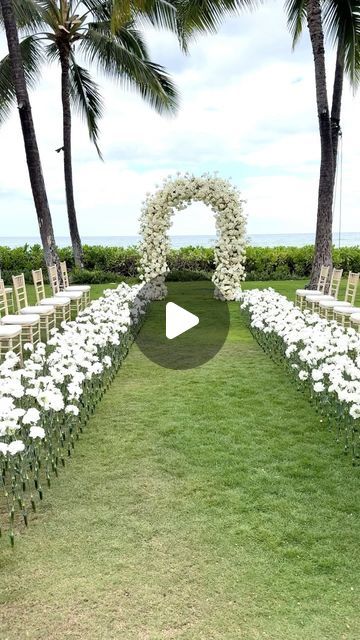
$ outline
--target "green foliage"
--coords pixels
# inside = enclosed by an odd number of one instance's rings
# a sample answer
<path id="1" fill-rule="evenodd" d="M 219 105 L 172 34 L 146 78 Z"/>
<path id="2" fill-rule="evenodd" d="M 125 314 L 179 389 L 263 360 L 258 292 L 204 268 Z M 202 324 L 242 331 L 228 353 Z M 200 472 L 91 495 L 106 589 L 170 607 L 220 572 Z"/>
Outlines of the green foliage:
<path id="1" fill-rule="evenodd" d="M 140 256 L 136 245 L 127 248 L 84 245 L 84 270 L 75 272 L 71 247 L 59 249 L 60 259 L 67 261 L 72 283 L 98 283 L 107 281 L 118 282 L 123 278 L 137 278 Z M 274 280 L 305 279 L 310 275 L 313 253 L 313 246 L 302 247 L 247 247 L 247 281 L 260 280 Z M 214 250 L 209 248 L 189 246 L 179 249 L 172 249 L 168 257 L 169 273 L 166 279 L 171 281 L 209 279 L 214 269 Z M 6 247 L 0 247 L 0 266 L 5 282 L 10 283 L 12 274 L 24 272 L 27 281 L 32 282 L 31 269 L 43 268 L 46 277 L 46 271 L 41 246 L 26 246 L 13 249 Z M 334 265 L 343 269 L 345 274 L 350 271 L 360 272 L 360 247 L 344 247 L 333 251 Z"/>
<path id="2" fill-rule="evenodd" d="M 214 250 L 211 248 L 189 246 L 178 249 L 172 249 L 168 256 L 168 265 L 171 271 L 180 270 L 192 270 L 196 271 L 200 270 L 208 272 L 213 271 L 215 267 L 214 262 Z"/>
<path id="3" fill-rule="evenodd" d="M 202 270 L 180 269 L 176 269 L 169 272 L 166 277 L 166 281 L 171 281 L 175 282 L 178 281 L 183 282 L 187 281 L 210 280 L 211 278 L 211 272 Z"/>
<path id="4" fill-rule="evenodd" d="M 88 269 L 74 269 L 71 273 L 71 284 L 86 284 L 90 285 L 95 284 L 101 284 L 107 282 L 114 282 L 118 283 L 124 281 L 124 276 L 119 275 L 113 272 L 110 272 L 99 269 L 90 270 Z"/>

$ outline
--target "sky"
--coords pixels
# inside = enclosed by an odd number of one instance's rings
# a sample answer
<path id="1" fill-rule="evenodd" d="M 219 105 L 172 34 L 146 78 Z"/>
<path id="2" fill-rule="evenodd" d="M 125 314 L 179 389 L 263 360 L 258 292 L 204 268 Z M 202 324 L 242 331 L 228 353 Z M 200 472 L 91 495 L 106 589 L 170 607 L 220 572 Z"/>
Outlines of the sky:
<path id="1" fill-rule="evenodd" d="M 85 124 L 75 115 L 73 123 L 73 164 L 76 204 L 80 231 L 83 236 L 112 235 L 134 235 L 138 234 L 140 209 L 146 194 L 159 188 L 164 177 L 187 171 L 197 174 L 217 171 L 222 177 L 230 179 L 240 189 L 248 218 L 248 234 L 295 233 L 312 233 L 315 229 L 320 152 L 315 97 L 314 74 L 310 42 L 307 29 L 293 52 L 282 3 L 270 0 L 258 11 L 226 18 L 217 35 L 200 35 L 191 45 L 187 57 L 180 51 L 175 37 L 167 32 L 147 30 L 146 37 L 153 60 L 167 68 L 177 85 L 181 96 L 180 109 L 176 117 L 161 117 L 133 93 L 93 72 L 101 87 L 106 107 L 100 126 L 100 145 L 105 162 L 100 160 L 88 137 Z M 43 168 L 56 236 L 68 235 L 63 179 L 62 154 L 54 153 L 61 143 L 60 75 L 57 64 L 45 68 L 40 84 L 30 95 Z M 35 236 L 39 233 L 30 189 L 18 115 L 15 111 L 0 129 L 1 164 L 0 169 L 0 204 L 1 236 Z M 342 117 L 343 141 L 342 226 L 344 231 L 360 231 L 359 203 L 360 199 L 360 146 L 359 99 L 345 83 Z M 213 214 L 200 202 L 175 215 L 171 233 L 175 235 L 215 234 Z M 328 83 L 330 88 L 333 74 L 334 55 L 328 46 Z M 339 226 L 339 188 L 333 229 Z M 0 34 L 0 56 L 7 54 L 5 38 Z"/>

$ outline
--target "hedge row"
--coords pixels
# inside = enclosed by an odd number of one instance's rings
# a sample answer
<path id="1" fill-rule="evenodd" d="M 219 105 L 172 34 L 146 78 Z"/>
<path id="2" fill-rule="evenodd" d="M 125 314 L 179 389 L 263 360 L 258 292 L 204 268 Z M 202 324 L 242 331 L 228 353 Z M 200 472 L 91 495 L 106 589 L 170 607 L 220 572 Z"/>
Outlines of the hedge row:
<path id="1" fill-rule="evenodd" d="M 137 277 L 139 260 L 139 254 L 136 247 L 122 248 L 84 245 L 84 271 L 74 270 L 71 247 L 59 249 L 60 258 L 66 261 L 72 277 L 74 283 L 86 282 L 92 283 L 108 281 L 118 281 L 126 277 Z M 309 277 L 314 249 L 311 245 L 303 247 L 247 247 L 247 280 L 273 280 L 300 279 Z M 190 246 L 171 250 L 168 257 L 170 270 L 169 279 L 177 280 L 209 277 L 214 268 L 214 252 L 212 248 L 194 247 Z M 17 248 L 0 247 L 0 266 L 5 282 L 11 282 L 11 274 L 24 272 L 27 281 L 31 282 L 31 269 L 44 268 L 43 253 L 40 245 L 26 246 Z M 344 247 L 333 251 L 334 264 L 346 272 L 351 271 L 360 272 L 360 247 Z"/>

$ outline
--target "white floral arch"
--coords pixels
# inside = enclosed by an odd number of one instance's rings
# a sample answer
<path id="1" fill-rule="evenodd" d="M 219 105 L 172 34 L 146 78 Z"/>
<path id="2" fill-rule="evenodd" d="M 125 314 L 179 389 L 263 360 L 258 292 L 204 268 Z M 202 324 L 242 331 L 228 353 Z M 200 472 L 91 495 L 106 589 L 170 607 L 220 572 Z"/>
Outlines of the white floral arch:
<path id="1" fill-rule="evenodd" d="M 169 176 L 164 181 L 163 186 L 153 194 L 148 194 L 142 208 L 140 223 L 140 230 L 142 237 L 140 248 L 141 257 L 140 264 L 140 278 L 144 281 L 152 284 L 152 299 L 161 299 L 166 295 L 165 276 L 168 270 L 166 257 L 171 245 L 168 234 L 171 224 L 171 219 L 176 210 L 183 210 L 194 201 L 200 201 L 211 207 L 215 215 L 217 242 L 215 246 L 215 270 L 212 280 L 215 286 L 215 297 L 224 300 L 235 300 L 241 288 L 241 283 L 245 278 L 246 217 L 243 211 L 243 201 L 238 190 L 230 182 L 215 175 L 205 174 L 199 177 L 187 173 L 183 175 L 177 174 L 176 178 Z"/>

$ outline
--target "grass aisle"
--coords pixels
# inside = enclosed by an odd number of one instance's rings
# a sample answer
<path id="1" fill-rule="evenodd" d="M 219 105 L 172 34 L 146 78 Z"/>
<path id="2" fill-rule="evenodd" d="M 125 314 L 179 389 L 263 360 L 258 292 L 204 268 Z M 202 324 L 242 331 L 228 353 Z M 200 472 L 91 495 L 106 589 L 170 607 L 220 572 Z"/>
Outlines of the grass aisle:
<path id="1" fill-rule="evenodd" d="M 111 640 L 253 640 L 257 639 L 286 640 L 354 640 L 360 638 L 359 597 L 360 471 L 353 468 L 307 403 L 295 390 L 284 374 L 257 346 L 240 319 L 237 305 L 231 304 L 232 322 L 228 341 L 215 359 L 199 369 L 180 372 L 163 369 L 146 360 L 135 346 L 76 447 L 75 455 L 59 481 L 54 483 L 30 528 L 17 540 L 14 552 L 3 543 L 0 552 L 0 640 L 58 640 L 62 639 Z M 203 287 L 205 283 L 190 283 L 186 287 Z M 153 305 L 152 319 L 158 311 Z"/>

